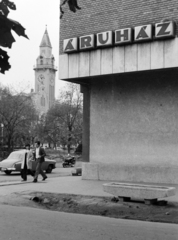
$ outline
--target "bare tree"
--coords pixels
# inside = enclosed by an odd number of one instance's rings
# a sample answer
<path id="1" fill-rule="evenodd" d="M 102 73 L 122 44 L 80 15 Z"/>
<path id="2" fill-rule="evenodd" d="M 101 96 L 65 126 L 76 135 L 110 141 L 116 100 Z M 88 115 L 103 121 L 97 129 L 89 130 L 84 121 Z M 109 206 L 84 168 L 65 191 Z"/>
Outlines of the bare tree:
<path id="1" fill-rule="evenodd" d="M 62 91 L 60 91 L 59 98 L 48 112 L 46 116 L 46 131 L 48 140 L 50 140 L 55 146 L 58 142 L 63 145 L 67 145 L 68 153 L 70 153 L 71 145 L 81 141 L 82 129 L 82 95 L 78 86 L 79 85 L 69 83 L 66 89 Z"/>
<path id="2" fill-rule="evenodd" d="M 14 140 L 16 142 L 23 143 L 27 140 L 29 140 L 30 135 L 29 130 L 32 122 L 36 120 L 36 111 L 34 107 L 33 102 L 30 95 L 22 93 L 16 94 L 12 94 L 8 88 L 7 88 L 2 89 L 1 87 L 0 92 L 0 122 L 4 124 L 5 135 L 4 135 L 9 151 L 13 148 L 14 144 Z"/>
<path id="3" fill-rule="evenodd" d="M 55 148 L 58 142 L 59 143 L 65 145 L 64 140 L 65 133 L 65 129 L 61 120 L 61 114 L 59 111 L 60 106 L 58 102 L 56 102 L 53 106 L 48 112 L 46 116 L 45 126 L 46 140 L 49 144 L 49 146 L 52 142 Z"/>
<path id="4" fill-rule="evenodd" d="M 60 92 L 59 98 L 59 102 L 61 106 L 61 120 L 63 121 L 67 131 L 67 145 L 68 153 L 70 153 L 70 149 L 72 141 L 73 140 L 75 135 L 74 132 L 75 129 L 80 129 L 76 126 L 80 124 L 81 128 L 80 128 L 82 131 L 82 104 L 83 100 L 82 95 L 80 92 L 80 90 L 79 85 L 71 83 L 68 83 L 67 90 L 62 92 Z"/>

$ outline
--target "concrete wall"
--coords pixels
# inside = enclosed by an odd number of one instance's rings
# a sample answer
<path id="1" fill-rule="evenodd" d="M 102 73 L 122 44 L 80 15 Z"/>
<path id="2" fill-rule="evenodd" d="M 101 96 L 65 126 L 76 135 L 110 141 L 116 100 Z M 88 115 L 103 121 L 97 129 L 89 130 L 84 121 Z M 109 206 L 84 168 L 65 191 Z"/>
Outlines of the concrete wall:
<path id="1" fill-rule="evenodd" d="M 127 181 L 160 182 L 178 182 L 178 102 L 178 82 L 177 80 L 178 72 L 173 71 L 162 71 L 130 74 L 107 78 L 101 81 L 97 80 L 92 84 L 91 89 L 90 116 L 90 164 L 84 165 L 83 176 L 84 179 L 121 180 Z"/>
<path id="2" fill-rule="evenodd" d="M 82 179 L 87 180 L 100 180 L 128 182 L 145 183 L 177 184 L 178 182 L 178 177 L 177 173 L 178 171 L 178 167 L 174 167 L 154 166 L 144 165 L 146 166 L 140 165 L 142 166 L 132 164 L 128 165 L 124 164 L 113 164 L 93 163 L 83 163 L 82 166 Z"/>
<path id="3" fill-rule="evenodd" d="M 90 87 L 88 86 L 81 86 L 81 91 L 83 94 L 83 119 L 82 136 L 82 161 L 85 162 L 89 162 L 90 160 Z"/>
<path id="4" fill-rule="evenodd" d="M 59 55 L 59 78 L 68 80 L 76 78 L 80 79 L 89 77 L 98 76 L 103 76 L 109 74 L 125 73 L 138 71 L 159 69 L 175 67 L 178 67 L 178 38 L 174 38 L 176 39 L 170 40 L 160 41 L 148 43 L 143 43 L 117 47 L 105 49 L 101 49 L 89 52 L 84 52 L 73 54 L 67 54 Z"/>

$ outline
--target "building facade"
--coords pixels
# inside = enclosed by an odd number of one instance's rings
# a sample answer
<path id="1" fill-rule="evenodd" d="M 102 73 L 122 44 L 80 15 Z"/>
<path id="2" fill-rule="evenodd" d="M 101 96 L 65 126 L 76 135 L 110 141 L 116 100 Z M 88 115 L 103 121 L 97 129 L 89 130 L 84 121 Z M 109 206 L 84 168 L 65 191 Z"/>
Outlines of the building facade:
<path id="1" fill-rule="evenodd" d="M 35 76 L 35 97 L 34 95 L 35 100 L 35 104 L 37 108 L 38 111 L 42 114 L 47 112 L 54 102 L 55 98 L 55 77 L 57 69 L 56 69 L 55 65 L 55 61 L 54 57 L 52 53 L 52 46 L 49 37 L 47 29 L 46 29 L 41 42 L 39 49 L 39 55 L 36 60 L 36 65 L 34 66 Z"/>
<path id="2" fill-rule="evenodd" d="M 167 1 L 149 0 L 145 1 L 123 0 L 114 0 L 90 1 L 86 2 L 77 0 L 81 10 L 74 13 L 70 12 L 66 9 L 60 24 L 60 50 L 59 57 L 60 79 L 80 84 L 84 97 L 83 155 L 83 160 L 87 163 L 83 163 L 82 179 L 89 179 L 142 182 L 173 183 L 178 183 L 178 53 L 178 2 L 174 0 Z"/>

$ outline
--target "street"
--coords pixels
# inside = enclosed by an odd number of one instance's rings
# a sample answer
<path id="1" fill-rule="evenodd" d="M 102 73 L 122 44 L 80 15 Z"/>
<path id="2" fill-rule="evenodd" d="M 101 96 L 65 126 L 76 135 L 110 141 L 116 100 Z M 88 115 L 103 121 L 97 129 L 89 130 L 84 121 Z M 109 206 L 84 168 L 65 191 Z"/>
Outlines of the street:
<path id="1" fill-rule="evenodd" d="M 0 191 L 1 198 L 0 209 L 1 214 L 0 221 L 0 240 L 24 240 L 41 239 L 45 240 L 50 239 L 55 240 L 59 239 L 62 240 L 86 240 L 90 239 L 95 240 L 143 240 L 178 240 L 178 228 L 176 224 L 156 223 L 133 220 L 129 220 L 117 219 L 106 217 L 68 213 L 64 213 L 60 212 L 20 206 L 1 205 L 3 201 L 3 197 L 12 196 L 11 194 L 21 192 L 27 193 L 33 191 L 79 194 L 104 196 L 107 194 L 102 191 L 102 181 L 89 181 L 81 180 L 81 177 L 71 177 L 71 168 L 62 168 L 60 164 L 51 174 L 48 174 L 49 179 L 44 182 L 39 179 L 39 183 L 35 184 L 31 182 L 32 178 L 30 175 L 26 184 L 21 183 L 20 174 L 14 173 L 8 176 L 3 173 L 0 173 L 1 192 Z M 7 185 L 2 185 L 7 183 Z"/>
<path id="2" fill-rule="evenodd" d="M 71 175 L 71 169 L 72 169 L 71 167 L 67 168 L 63 168 L 62 165 L 62 163 L 57 163 L 56 166 L 55 170 L 54 168 L 51 174 L 47 174 L 49 178 L 57 177 L 62 176 L 67 176 Z M 13 172 L 9 175 L 7 175 L 3 172 L 0 171 L 0 182 L 13 181 L 17 181 L 21 180 L 21 177 L 19 172 Z M 28 174 L 28 179 L 32 179 L 33 178 L 29 175 Z"/>
<path id="3" fill-rule="evenodd" d="M 110 218 L 86 215 L 73 214 L 57 212 L 46 210 L 42 210 L 24 207 L 16 207 L 0 205 L 0 210 L 1 214 L 0 221 L 0 233 L 1 231 L 0 239 L 5 240 L 30 240 L 34 239 L 45 240 L 83 240 L 90 240 L 88 239 L 97 240 L 143 240 L 178 240 L 178 230 L 177 225 L 171 224 L 156 223 L 136 221 L 114 219 Z"/>

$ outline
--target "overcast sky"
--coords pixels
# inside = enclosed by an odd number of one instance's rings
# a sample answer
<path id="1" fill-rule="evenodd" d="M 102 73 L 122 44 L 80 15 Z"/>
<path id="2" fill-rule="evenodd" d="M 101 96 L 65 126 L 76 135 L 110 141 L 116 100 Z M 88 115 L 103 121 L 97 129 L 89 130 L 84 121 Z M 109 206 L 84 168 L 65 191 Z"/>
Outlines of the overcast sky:
<path id="1" fill-rule="evenodd" d="M 7 48 L 3 50 L 7 50 L 10 57 L 9 61 L 11 66 L 10 70 L 4 74 L 6 75 L 0 74 L 0 84 L 11 86 L 17 90 L 21 90 L 25 89 L 26 92 L 28 92 L 27 87 L 29 90 L 34 87 L 34 72 L 33 67 L 36 63 L 36 59 L 39 54 L 39 46 L 41 42 L 47 24 L 47 28 L 51 43 L 53 48 L 52 51 L 55 58 L 55 64 L 58 68 L 59 28 L 59 0 L 12 0 L 16 5 L 16 11 L 11 10 L 8 17 L 21 23 L 21 24 L 26 30 L 25 32 L 29 38 L 29 40 L 25 38 L 19 36 L 14 33 L 13 35 L 17 41 L 12 44 L 11 50 Z M 66 84 L 62 81 L 58 81 L 58 71 L 56 77 L 56 97 L 60 87 L 62 87 Z"/>

